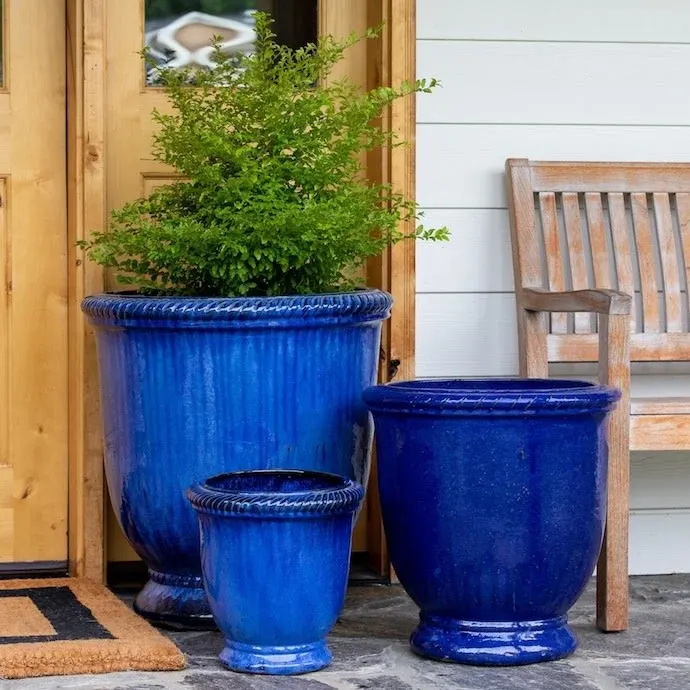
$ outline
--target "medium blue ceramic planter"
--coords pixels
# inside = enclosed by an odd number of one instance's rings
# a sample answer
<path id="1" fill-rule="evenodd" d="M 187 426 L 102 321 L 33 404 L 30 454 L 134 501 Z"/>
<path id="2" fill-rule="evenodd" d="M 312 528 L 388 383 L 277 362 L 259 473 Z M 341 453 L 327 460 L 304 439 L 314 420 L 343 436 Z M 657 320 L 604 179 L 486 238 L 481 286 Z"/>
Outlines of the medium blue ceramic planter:
<path id="1" fill-rule="evenodd" d="M 343 604 L 347 585 L 354 514 L 362 502 L 364 491 L 361 485 L 346 478 L 328 474 L 287 470 L 230 473 L 212 478 L 190 489 L 187 495 L 199 515 L 204 583 L 214 617 L 225 638 L 225 646 L 220 656 L 221 662 L 230 669 L 243 672 L 287 675 L 315 671 L 327 665 L 332 657 L 324 639 L 335 623 Z"/>
<path id="2" fill-rule="evenodd" d="M 565 657 L 576 648 L 576 639 L 567 625 L 567 613 L 584 589 L 598 557 L 604 529 L 607 474 L 605 419 L 620 394 L 613 389 L 577 381 L 502 379 L 419 381 L 369 388 L 363 396 L 375 419 L 379 486 L 383 519 L 391 561 L 404 588 L 420 608 L 420 624 L 411 635 L 411 647 L 422 656 L 447 661 L 487 665 L 523 664 Z"/>
<path id="3" fill-rule="evenodd" d="M 349 477 L 366 486 L 373 426 L 361 398 L 362 390 L 376 381 L 381 324 L 390 315 L 391 296 L 372 289 L 353 293 L 296 297 L 216 299 L 145 297 L 109 294 L 87 298 L 82 307 L 95 327 L 98 349 L 107 482 L 114 510 L 130 543 L 149 568 L 150 579 L 135 601 L 136 610 L 153 622 L 181 628 L 214 626 L 202 585 L 197 519 L 184 494 L 188 486 L 221 472 L 249 469 L 293 468 L 325 471 Z"/>

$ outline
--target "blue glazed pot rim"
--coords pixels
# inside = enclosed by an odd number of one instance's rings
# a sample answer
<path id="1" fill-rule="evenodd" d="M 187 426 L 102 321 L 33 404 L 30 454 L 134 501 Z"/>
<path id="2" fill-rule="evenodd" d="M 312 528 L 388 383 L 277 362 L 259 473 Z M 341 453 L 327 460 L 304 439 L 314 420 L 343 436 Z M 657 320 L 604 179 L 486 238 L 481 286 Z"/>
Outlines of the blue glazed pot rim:
<path id="1" fill-rule="evenodd" d="M 410 414 L 508 415 L 551 414 L 587 414 L 610 411 L 622 395 L 617 389 L 586 381 L 574 380 L 505 378 L 458 379 L 423 379 L 376 386 L 366 389 L 362 395 L 365 403 L 372 412 L 404 412 Z"/>
<path id="2" fill-rule="evenodd" d="M 136 328 L 237 328 L 323 325 L 382 321 L 389 317 L 393 301 L 391 294 L 375 289 L 363 289 L 352 292 L 266 297 L 238 297 L 216 298 L 149 296 L 119 293 L 107 293 L 86 297 L 80 306 L 93 325 Z"/>
<path id="3" fill-rule="evenodd" d="M 219 515 L 270 516 L 282 515 L 291 517 L 352 513 L 356 511 L 364 497 L 364 487 L 349 478 L 329 473 L 304 470 L 249 470 L 220 474 L 196 484 L 187 491 L 187 497 L 198 512 Z"/>

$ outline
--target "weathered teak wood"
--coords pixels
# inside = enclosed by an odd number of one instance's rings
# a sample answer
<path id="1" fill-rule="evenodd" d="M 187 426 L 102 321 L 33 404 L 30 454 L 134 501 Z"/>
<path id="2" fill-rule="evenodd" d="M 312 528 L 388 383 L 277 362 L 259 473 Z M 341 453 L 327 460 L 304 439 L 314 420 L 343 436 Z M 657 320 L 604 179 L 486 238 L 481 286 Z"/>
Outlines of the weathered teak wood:
<path id="1" fill-rule="evenodd" d="M 662 450 L 690 449 L 690 398 L 630 400 L 630 363 L 634 361 L 690 361 L 688 285 L 690 281 L 690 164 L 533 162 L 522 159 L 509 159 L 506 165 L 512 236 L 521 376 L 546 376 L 549 362 L 599 362 L 599 380 L 622 390 L 622 400 L 608 422 L 609 478 L 606 532 L 598 566 L 597 585 L 597 618 L 599 627 L 610 632 L 627 628 L 629 449 Z M 575 312 L 575 322 L 568 324 L 566 312 Z M 592 314 L 598 315 L 597 330 L 592 330 Z M 562 238 L 566 238 L 567 250 L 562 246 Z"/>
<path id="2" fill-rule="evenodd" d="M 524 309 L 537 312 L 541 311 L 576 312 L 621 315 L 629 315 L 631 310 L 631 296 L 616 291 L 603 289 L 584 289 L 567 292 L 554 292 L 525 288 L 522 292 L 522 305 Z"/>
<path id="3" fill-rule="evenodd" d="M 563 266 L 563 255 L 558 230 L 558 219 L 555 196 L 552 192 L 540 193 L 540 207 L 548 274 L 548 281 L 549 289 L 554 292 L 562 292 L 565 288 L 562 266 Z M 567 333 L 567 316 L 563 313 L 551 313 L 551 333 Z"/>
<path id="4" fill-rule="evenodd" d="M 650 450 L 654 451 L 673 450 L 687 450 L 690 446 L 690 426 L 687 422 L 687 415 L 675 413 L 662 414 L 638 415 L 630 418 L 631 450 Z"/>
<path id="5" fill-rule="evenodd" d="M 609 453 L 606 525 L 597 569 L 597 625 L 608 632 L 627 629 L 628 607 L 629 479 L 629 432 L 630 387 L 629 310 L 627 314 L 603 314 L 599 320 L 599 340 L 600 344 L 599 379 L 601 383 L 618 388 L 622 395 L 617 407 L 611 414 L 608 423 L 608 443 Z"/>
<path id="6" fill-rule="evenodd" d="M 572 286 L 574 290 L 585 290 L 588 284 L 582 233 L 578 194 L 565 193 L 562 196 L 562 202 L 570 263 Z M 587 333 L 592 331 L 589 315 L 581 310 L 575 314 L 575 333 Z"/>
<path id="7" fill-rule="evenodd" d="M 636 333 L 631 335 L 631 361 L 690 361 L 690 341 L 686 333 L 680 334 L 672 333 L 661 336 L 658 334 Z M 569 334 L 565 335 L 548 335 L 548 362 L 596 362 L 598 358 L 598 343 L 597 336 L 592 334 L 578 335 Z"/>
<path id="8" fill-rule="evenodd" d="M 541 288 L 544 283 L 540 258 L 537 250 L 538 241 L 535 217 L 534 197 L 530 177 L 529 165 L 527 161 L 516 161 L 507 168 L 507 180 L 510 211 L 511 232 L 513 236 L 524 233 L 524 241 L 519 244 L 513 242 L 513 262 L 514 274 L 522 288 Z M 547 343 L 547 326 L 546 313 L 519 308 L 517 315 L 518 338 L 520 343 L 519 354 L 519 371 L 521 376 L 534 377 L 544 377 L 548 375 Z"/>
<path id="9" fill-rule="evenodd" d="M 589 192 L 584 195 L 590 238 L 595 283 L 602 288 L 611 288 L 611 283 L 609 269 L 609 259 L 607 245 L 601 194 Z"/>
<path id="10" fill-rule="evenodd" d="M 690 414 L 690 398 L 668 397 L 670 398 L 653 398 L 631 399 L 631 415 L 663 415 Z"/>
<path id="11" fill-rule="evenodd" d="M 658 290 L 655 272 L 654 241 L 652 233 L 648 211 L 646 194 L 634 192 L 631 196 L 632 214 L 640 274 L 643 306 L 644 333 L 659 333 L 659 309 Z"/>
<path id="12" fill-rule="evenodd" d="M 616 257 L 616 268 L 618 283 L 618 289 L 622 292 L 631 296 L 634 292 L 634 287 L 632 263 L 628 234 L 626 214 L 623 193 L 608 193 L 607 198 L 611 230 L 613 250 Z M 633 312 L 631 322 L 631 331 L 635 333 L 636 323 L 636 307 L 633 303 Z"/>
<path id="13" fill-rule="evenodd" d="M 677 259 L 670 203 L 668 194 L 656 193 L 653 196 L 654 213 L 659 241 L 659 250 L 663 272 L 666 318 L 666 332 L 683 332 L 681 291 L 679 265 Z"/>

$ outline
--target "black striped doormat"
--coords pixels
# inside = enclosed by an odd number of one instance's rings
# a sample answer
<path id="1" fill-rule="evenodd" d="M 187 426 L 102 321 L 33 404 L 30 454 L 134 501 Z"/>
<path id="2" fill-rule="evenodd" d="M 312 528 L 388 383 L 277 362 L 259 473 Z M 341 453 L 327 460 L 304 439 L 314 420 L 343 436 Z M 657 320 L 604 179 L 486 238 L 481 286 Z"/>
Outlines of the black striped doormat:
<path id="1" fill-rule="evenodd" d="M 133 612 L 103 585 L 80 579 L 0 580 L 0 678 L 16 678 L 58 675 L 95 674 L 131 670 L 161 671 L 182 669 L 185 665 L 184 657 L 174 644 Z"/>

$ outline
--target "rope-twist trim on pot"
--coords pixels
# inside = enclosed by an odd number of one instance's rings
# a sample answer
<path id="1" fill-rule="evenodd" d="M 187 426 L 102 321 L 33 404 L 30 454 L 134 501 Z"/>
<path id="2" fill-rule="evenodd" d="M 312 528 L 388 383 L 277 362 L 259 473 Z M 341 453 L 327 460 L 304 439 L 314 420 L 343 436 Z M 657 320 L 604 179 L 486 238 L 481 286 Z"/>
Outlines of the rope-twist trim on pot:
<path id="1" fill-rule="evenodd" d="M 239 490 L 224 490 L 202 484 L 198 484 L 187 491 L 187 497 L 198 512 L 214 515 L 236 515 L 262 517 L 269 515 L 282 515 L 294 517 L 320 515 L 331 515 L 354 512 L 364 498 L 364 488 L 353 480 L 343 480 L 343 487 L 290 493 L 246 492 Z"/>
<path id="2" fill-rule="evenodd" d="M 198 588 L 203 586 L 203 581 L 201 576 L 187 575 L 180 575 L 168 573 L 163 573 L 149 569 L 149 576 L 150 580 L 159 584 L 180 587 Z"/>
<path id="3" fill-rule="evenodd" d="M 179 297 L 152 297 L 120 294 L 104 294 L 84 298 L 81 307 L 95 325 L 122 325 L 145 327 L 155 323 L 158 328 L 169 323 L 171 327 L 182 327 L 186 324 L 206 323 L 210 327 L 217 325 L 231 326 L 235 324 L 272 326 L 277 323 L 308 320 L 316 322 L 342 321 L 361 322 L 381 320 L 389 316 L 393 298 L 387 293 L 377 290 L 363 290 L 350 293 L 264 297 L 213 298 Z"/>

